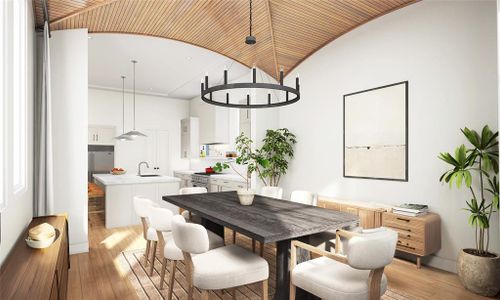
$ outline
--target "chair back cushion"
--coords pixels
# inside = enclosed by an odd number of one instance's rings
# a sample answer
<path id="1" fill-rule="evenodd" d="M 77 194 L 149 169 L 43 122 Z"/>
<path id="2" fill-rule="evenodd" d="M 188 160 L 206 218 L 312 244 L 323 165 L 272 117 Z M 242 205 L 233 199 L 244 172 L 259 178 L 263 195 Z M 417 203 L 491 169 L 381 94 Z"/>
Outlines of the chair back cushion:
<path id="1" fill-rule="evenodd" d="M 191 194 L 208 193 L 207 188 L 203 187 L 185 187 L 187 188 L 182 188 L 179 190 L 179 194 L 181 195 L 186 194 Z"/>
<path id="2" fill-rule="evenodd" d="M 172 211 L 169 210 L 169 209 L 157 207 L 151 207 L 148 215 L 149 223 L 150 227 L 154 228 L 155 230 L 164 232 L 171 231 L 171 223 L 173 215 Z"/>
<path id="3" fill-rule="evenodd" d="M 308 205 L 316 205 L 316 195 L 313 193 L 306 191 L 293 191 L 291 195 L 290 201 L 298 203 L 300 203 Z"/>
<path id="4" fill-rule="evenodd" d="M 283 190 L 281 187 L 269 186 L 264 186 L 266 187 L 262 187 L 260 194 L 261 195 L 267 197 L 275 198 L 278 199 L 282 199 L 283 194 Z"/>
<path id="5" fill-rule="evenodd" d="M 191 223 L 186 223 L 185 219 L 181 215 L 177 215 L 172 218 L 172 230 L 174 241 L 178 248 L 186 252 L 194 254 L 200 254 L 209 251 L 209 240 L 207 231 L 202 225 Z"/>
<path id="6" fill-rule="evenodd" d="M 147 218 L 149 214 L 149 211 L 151 207 L 155 207 L 157 206 L 152 200 L 145 198 L 142 196 L 134 196 L 133 200 L 133 204 L 135 212 L 139 217 L 144 218 L 142 217 Z"/>
<path id="7" fill-rule="evenodd" d="M 395 231 L 384 228 L 381 230 L 363 234 L 351 238 L 347 241 L 348 249 L 346 253 L 349 266 L 357 269 L 368 270 L 380 268 L 385 266 L 391 263 L 394 256 L 398 237 L 398 235 Z"/>

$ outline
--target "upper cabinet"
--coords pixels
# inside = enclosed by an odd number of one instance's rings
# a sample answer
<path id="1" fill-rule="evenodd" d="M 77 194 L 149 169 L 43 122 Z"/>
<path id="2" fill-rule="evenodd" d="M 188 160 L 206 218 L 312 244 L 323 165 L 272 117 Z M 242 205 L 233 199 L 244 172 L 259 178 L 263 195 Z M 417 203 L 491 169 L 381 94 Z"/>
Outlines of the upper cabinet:
<path id="1" fill-rule="evenodd" d="M 199 144 L 229 144 L 229 109 L 227 108 L 211 105 L 204 102 L 199 98 L 191 99 L 191 116 L 199 118 Z"/>
<path id="2" fill-rule="evenodd" d="M 190 117 L 181 120 L 181 158 L 194 158 L 199 157 L 199 118 L 194 117 Z"/>
<path id="3" fill-rule="evenodd" d="M 115 127 L 113 126 L 108 126 L 90 125 L 88 131 L 88 144 L 91 145 L 114 145 L 115 143 Z"/>

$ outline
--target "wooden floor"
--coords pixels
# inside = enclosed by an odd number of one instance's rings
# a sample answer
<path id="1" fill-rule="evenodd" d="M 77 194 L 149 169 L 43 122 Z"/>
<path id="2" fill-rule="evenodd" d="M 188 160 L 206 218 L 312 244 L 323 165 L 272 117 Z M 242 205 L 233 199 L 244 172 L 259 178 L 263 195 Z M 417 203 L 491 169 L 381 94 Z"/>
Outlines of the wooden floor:
<path id="1" fill-rule="evenodd" d="M 94 300 L 109 299 L 138 299 L 135 290 L 128 280 L 126 271 L 120 266 L 119 259 L 122 251 L 146 248 L 141 232 L 141 226 L 124 227 L 115 229 L 105 229 L 102 218 L 98 215 L 91 215 L 89 222 L 89 239 L 90 253 L 71 255 L 71 268 L 69 274 L 68 299 L 90 299 Z M 396 259 L 386 270 L 390 288 L 401 291 L 415 299 L 458 299 L 462 300 L 473 299 L 492 299 L 477 296 L 469 292 L 462 287 L 456 275 L 424 266 L 418 270 L 412 265 Z M 248 241 L 237 241 L 243 245 L 249 245 Z"/>

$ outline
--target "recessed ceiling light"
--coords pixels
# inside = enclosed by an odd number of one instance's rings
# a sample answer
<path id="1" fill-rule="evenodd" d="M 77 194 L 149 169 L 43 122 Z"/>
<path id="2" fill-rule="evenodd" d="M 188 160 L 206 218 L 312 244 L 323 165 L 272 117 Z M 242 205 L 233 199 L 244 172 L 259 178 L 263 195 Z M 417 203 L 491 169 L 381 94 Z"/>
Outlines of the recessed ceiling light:
<path id="1" fill-rule="evenodd" d="M 153 90 L 153 88 L 149 88 L 149 90 Z"/>
<path id="2" fill-rule="evenodd" d="M 186 58 L 187 60 L 191 60 L 193 58 L 191 56 L 187 56 Z"/>
<path id="3" fill-rule="evenodd" d="M 92 39 L 92 35 L 91 37 L 89 34 L 88 39 Z"/>

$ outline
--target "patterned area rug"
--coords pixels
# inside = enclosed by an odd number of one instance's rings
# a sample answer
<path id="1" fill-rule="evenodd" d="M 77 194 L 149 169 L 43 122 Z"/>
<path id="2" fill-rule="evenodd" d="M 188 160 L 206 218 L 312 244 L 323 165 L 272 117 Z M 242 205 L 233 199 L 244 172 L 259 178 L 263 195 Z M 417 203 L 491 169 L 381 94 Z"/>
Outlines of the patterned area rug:
<path id="1" fill-rule="evenodd" d="M 153 276 L 149 276 L 150 265 L 144 267 L 144 249 L 123 252 L 119 259 L 123 270 L 128 271 L 128 279 L 135 289 L 139 299 L 167 299 L 169 271 L 170 264 L 167 267 L 163 289 L 159 289 L 160 283 L 160 279 L 161 263 L 157 258 L 154 265 Z M 187 299 L 187 283 L 185 275 L 185 265 L 181 262 L 177 264 L 177 270 L 175 276 L 175 282 L 173 292 L 173 299 Z M 238 288 L 235 293 L 236 299 L 261 299 L 261 289 L 259 284 L 254 284 Z M 402 299 L 407 300 L 416 298 L 409 296 L 403 292 L 389 289 L 382 298 L 383 300 Z M 220 291 L 216 291 L 211 293 L 210 299 L 231 299 L 231 294 Z M 274 259 L 270 259 L 271 255 L 269 255 L 266 246 L 266 258 L 270 264 L 270 270 L 274 270 Z M 274 280 L 271 278 L 269 287 L 270 299 L 274 293 Z M 201 295 L 199 291 L 195 290 L 194 299 L 200 299 Z M 271 277 L 275 277 L 272 272 Z"/>

